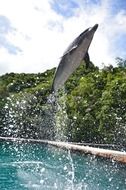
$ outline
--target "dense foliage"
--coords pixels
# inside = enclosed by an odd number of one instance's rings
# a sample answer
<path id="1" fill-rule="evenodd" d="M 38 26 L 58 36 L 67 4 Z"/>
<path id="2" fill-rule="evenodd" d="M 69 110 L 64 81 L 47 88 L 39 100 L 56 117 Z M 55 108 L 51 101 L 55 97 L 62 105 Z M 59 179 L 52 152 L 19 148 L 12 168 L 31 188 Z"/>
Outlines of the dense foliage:
<path id="1" fill-rule="evenodd" d="M 47 97 L 49 97 L 51 85 L 55 69 L 49 70 L 44 73 L 34 74 L 16 74 L 12 73 L 4 75 L 0 77 L 0 134 L 6 136 L 15 136 L 35 138 L 43 138 L 54 139 L 56 131 L 62 132 L 68 140 L 73 141 L 81 142 L 112 143 L 125 144 L 126 140 L 126 66 L 126 61 L 119 58 L 116 59 L 118 66 L 113 69 L 113 66 L 105 67 L 101 70 L 90 63 L 90 66 L 87 70 L 83 62 L 76 71 L 65 84 L 65 93 L 61 90 L 59 93 L 61 106 L 65 102 L 63 109 L 58 109 L 57 113 L 53 106 L 47 103 Z M 54 120 L 54 114 L 58 119 L 59 124 L 58 126 Z M 67 116 L 63 115 L 67 113 Z"/>

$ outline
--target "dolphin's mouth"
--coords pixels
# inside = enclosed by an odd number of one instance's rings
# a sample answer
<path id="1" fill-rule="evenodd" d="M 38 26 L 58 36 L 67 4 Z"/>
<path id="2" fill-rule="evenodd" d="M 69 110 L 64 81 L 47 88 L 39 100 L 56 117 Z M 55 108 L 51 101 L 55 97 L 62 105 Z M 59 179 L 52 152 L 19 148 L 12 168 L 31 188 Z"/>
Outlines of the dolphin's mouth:
<path id="1" fill-rule="evenodd" d="M 92 28 L 93 31 L 96 31 L 98 27 L 98 24 L 95 24 Z"/>

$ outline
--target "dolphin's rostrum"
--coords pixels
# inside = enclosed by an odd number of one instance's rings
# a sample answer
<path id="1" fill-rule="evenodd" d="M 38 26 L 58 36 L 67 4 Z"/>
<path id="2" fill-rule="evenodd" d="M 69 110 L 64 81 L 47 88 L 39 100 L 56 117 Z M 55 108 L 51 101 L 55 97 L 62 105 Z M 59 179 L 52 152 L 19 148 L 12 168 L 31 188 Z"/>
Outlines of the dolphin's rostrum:
<path id="1" fill-rule="evenodd" d="M 59 64 L 55 73 L 55 74 L 52 86 L 52 92 L 54 92 L 58 90 L 58 89 L 62 87 L 62 86 L 69 77 L 78 67 L 83 59 L 86 61 L 87 60 L 89 60 L 88 50 L 91 42 L 93 38 L 94 34 L 98 27 L 98 24 L 96 24 L 92 27 L 87 29 L 78 36 L 70 45 L 64 53 Z"/>

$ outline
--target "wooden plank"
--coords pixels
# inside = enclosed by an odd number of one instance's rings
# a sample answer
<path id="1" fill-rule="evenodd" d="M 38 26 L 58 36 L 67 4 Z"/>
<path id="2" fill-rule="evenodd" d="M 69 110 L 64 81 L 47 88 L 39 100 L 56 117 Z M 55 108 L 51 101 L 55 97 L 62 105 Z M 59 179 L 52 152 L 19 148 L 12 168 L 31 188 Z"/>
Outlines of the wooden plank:
<path id="1" fill-rule="evenodd" d="M 78 151 L 86 154 L 90 154 L 101 157 L 112 159 L 112 160 L 120 162 L 126 164 L 126 152 L 117 151 L 113 150 L 104 149 L 100 148 L 96 148 L 87 146 L 79 145 L 71 143 L 65 142 L 50 141 L 46 140 L 32 139 L 17 138 L 9 137 L 0 137 L 0 140 L 11 141 L 29 142 L 38 143 L 42 143 L 51 145 L 57 147 L 73 151 Z"/>
<path id="2" fill-rule="evenodd" d="M 111 159 L 115 161 L 122 162 L 120 163 L 125 163 L 126 165 L 126 152 L 117 151 L 113 150 L 104 149 L 100 148 L 95 148 L 93 147 L 76 145 L 64 142 L 60 142 L 50 141 L 49 144 L 62 148 L 71 149 L 69 150 L 84 152 L 82 153 L 91 154 L 97 156 Z"/>

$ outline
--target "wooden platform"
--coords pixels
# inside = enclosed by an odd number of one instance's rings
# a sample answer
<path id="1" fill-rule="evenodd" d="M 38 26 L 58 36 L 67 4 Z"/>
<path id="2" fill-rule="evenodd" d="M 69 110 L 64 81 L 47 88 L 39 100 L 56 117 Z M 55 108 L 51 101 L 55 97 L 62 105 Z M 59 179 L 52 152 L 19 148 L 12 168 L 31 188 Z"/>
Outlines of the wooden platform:
<path id="1" fill-rule="evenodd" d="M 15 141 L 25 142 L 42 143 L 47 144 L 64 149 L 70 150 L 73 151 L 77 151 L 87 154 L 89 154 L 101 157 L 108 158 L 112 160 L 120 162 L 126 164 L 126 152 L 124 152 L 112 150 L 105 149 L 101 148 L 97 148 L 86 146 L 74 144 L 72 143 L 64 142 L 50 141 L 46 140 L 30 139 L 19 138 L 5 137 L 0 137 L 1 142 L 2 141 L 6 140 L 4 141 L 12 141 L 16 142 Z"/>

